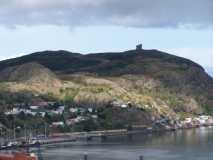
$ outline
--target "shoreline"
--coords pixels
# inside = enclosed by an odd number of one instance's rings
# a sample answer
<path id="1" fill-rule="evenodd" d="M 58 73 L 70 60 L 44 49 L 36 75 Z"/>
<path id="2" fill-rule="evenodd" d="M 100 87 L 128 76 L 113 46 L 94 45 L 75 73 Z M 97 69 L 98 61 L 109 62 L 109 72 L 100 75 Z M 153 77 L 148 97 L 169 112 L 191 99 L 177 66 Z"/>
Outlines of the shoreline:
<path id="1" fill-rule="evenodd" d="M 129 131 L 126 129 L 108 130 L 98 131 L 82 132 L 62 133 L 58 133 L 53 135 L 46 139 L 42 139 L 38 140 L 38 142 L 34 144 L 19 145 L 7 146 L 2 146 L 0 147 L 0 151 L 5 150 L 16 150 L 25 148 L 25 149 L 33 147 L 45 146 L 50 145 L 58 144 L 68 142 L 77 142 L 83 139 L 87 141 L 92 141 L 93 138 L 99 138 L 106 141 L 107 137 L 120 136 L 131 136 L 135 134 L 141 134 L 145 135 L 152 134 L 168 132 L 174 132 L 180 130 L 184 130 L 200 128 L 206 128 L 213 127 L 213 124 L 205 124 L 203 125 L 198 125 L 179 127 L 173 127 L 167 128 L 169 127 L 154 129 L 149 127 L 137 126 L 139 127 L 135 130 Z"/>

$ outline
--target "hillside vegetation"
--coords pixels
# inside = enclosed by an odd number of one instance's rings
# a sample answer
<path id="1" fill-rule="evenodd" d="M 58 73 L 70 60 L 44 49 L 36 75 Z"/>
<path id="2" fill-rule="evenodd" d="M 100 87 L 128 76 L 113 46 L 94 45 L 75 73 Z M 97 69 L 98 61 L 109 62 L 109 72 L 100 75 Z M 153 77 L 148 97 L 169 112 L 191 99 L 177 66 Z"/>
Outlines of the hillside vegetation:
<path id="1" fill-rule="evenodd" d="M 130 103 L 132 106 L 140 108 L 146 112 L 156 116 L 165 115 L 163 116 L 173 117 L 175 116 L 182 117 L 195 114 L 206 113 L 213 114 L 213 80 L 204 70 L 201 66 L 189 60 L 155 50 L 132 50 L 130 51 L 115 53 L 100 53 L 83 55 L 78 53 L 72 53 L 65 51 L 47 51 L 35 53 L 25 56 L 0 62 L 0 88 L 1 92 L 9 92 L 15 94 L 28 92 L 35 96 L 41 95 L 53 98 L 53 99 L 67 103 L 74 103 L 95 106 L 107 105 L 114 100 L 122 104 Z"/>

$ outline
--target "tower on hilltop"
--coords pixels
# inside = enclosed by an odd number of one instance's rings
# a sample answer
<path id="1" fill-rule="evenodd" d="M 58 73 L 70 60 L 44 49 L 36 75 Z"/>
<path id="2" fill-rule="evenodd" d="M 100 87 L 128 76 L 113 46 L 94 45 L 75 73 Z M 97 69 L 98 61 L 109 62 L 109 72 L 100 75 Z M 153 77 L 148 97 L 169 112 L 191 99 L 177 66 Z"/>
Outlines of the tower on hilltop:
<path id="1" fill-rule="evenodd" d="M 142 51 L 140 50 L 144 49 L 142 48 L 142 44 L 138 44 L 137 46 L 136 44 L 136 50 Z"/>

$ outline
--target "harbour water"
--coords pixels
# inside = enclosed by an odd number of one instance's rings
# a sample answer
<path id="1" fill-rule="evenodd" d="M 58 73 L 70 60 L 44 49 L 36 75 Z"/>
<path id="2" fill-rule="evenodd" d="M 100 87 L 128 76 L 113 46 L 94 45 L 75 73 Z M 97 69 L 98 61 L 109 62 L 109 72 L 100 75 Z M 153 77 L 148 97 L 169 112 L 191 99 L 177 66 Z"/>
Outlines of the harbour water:
<path id="1" fill-rule="evenodd" d="M 89 142 L 84 141 L 80 142 L 70 143 L 66 143 L 54 146 L 49 146 L 41 149 L 42 156 L 44 160 L 79 160 L 83 159 L 83 155 L 86 154 L 88 155 L 88 160 L 138 160 L 140 155 L 143 155 L 145 160 L 213 160 L 213 128 L 198 128 L 200 129 L 181 130 L 174 132 L 169 132 L 161 134 L 143 135 L 138 134 L 133 136 L 132 138 L 124 136 L 125 137 L 112 137 L 103 142 L 103 141 L 96 139 Z"/>

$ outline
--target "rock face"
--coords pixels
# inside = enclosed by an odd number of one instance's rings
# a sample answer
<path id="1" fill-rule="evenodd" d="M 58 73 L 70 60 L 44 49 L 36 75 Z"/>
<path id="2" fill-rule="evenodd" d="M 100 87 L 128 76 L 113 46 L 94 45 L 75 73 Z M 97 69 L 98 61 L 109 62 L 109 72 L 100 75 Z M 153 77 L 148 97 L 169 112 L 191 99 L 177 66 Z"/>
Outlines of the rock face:
<path id="1" fill-rule="evenodd" d="M 106 103 L 114 100 L 118 100 L 124 103 L 130 102 L 135 106 L 140 107 L 154 113 L 166 115 L 181 114 L 195 114 L 203 112 L 213 113 L 213 80 L 205 71 L 201 66 L 187 59 L 175 56 L 156 50 L 132 50 L 128 51 L 115 53 L 100 53 L 83 55 L 76 53 L 72 53 L 65 51 L 47 51 L 35 53 L 25 56 L 0 62 L 0 81 L 4 83 L 9 81 L 11 86 L 16 85 L 16 91 L 23 89 L 29 89 L 43 94 L 48 92 L 52 92 L 56 93 L 56 91 L 49 88 L 57 89 L 57 92 L 60 90 L 56 97 L 59 99 L 74 101 L 80 103 L 87 103 L 91 104 L 98 103 Z M 31 87 L 26 87 L 26 84 L 31 84 Z M 36 86 L 35 84 L 42 84 L 41 87 Z M 23 87 L 17 87 L 17 83 Z"/>

